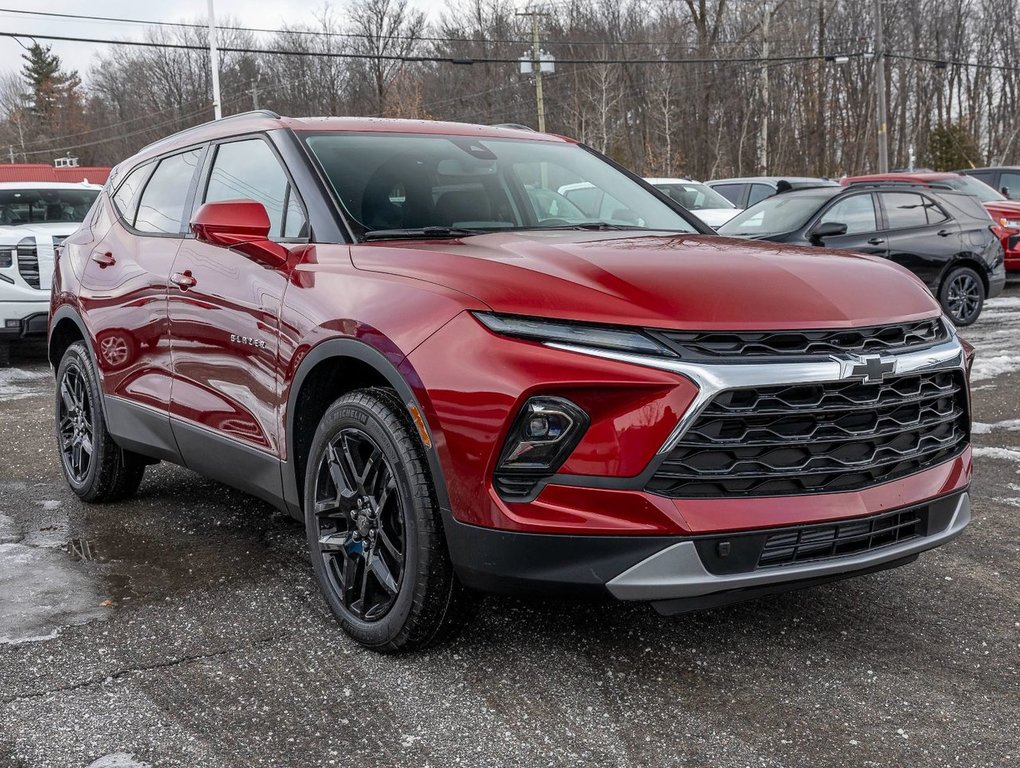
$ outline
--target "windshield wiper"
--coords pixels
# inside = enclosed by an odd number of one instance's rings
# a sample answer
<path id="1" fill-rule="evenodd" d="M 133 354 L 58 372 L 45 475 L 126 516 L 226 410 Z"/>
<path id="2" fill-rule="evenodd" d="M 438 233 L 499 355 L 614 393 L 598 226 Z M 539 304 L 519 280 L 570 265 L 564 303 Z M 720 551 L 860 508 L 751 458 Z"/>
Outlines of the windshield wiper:
<path id="1" fill-rule="evenodd" d="M 488 229 L 478 228 L 463 228 L 440 226 L 428 226 L 420 228 L 385 229 L 367 231 L 363 236 L 366 241 L 376 240 L 403 239 L 459 238 L 482 234 L 493 231 Z"/>
<path id="2" fill-rule="evenodd" d="M 596 221 L 548 226 L 537 226 L 532 229 L 553 230 L 575 230 L 598 231 L 621 231 L 639 229 L 648 229 L 635 224 L 631 225 L 619 224 L 614 224 L 606 222 Z"/>

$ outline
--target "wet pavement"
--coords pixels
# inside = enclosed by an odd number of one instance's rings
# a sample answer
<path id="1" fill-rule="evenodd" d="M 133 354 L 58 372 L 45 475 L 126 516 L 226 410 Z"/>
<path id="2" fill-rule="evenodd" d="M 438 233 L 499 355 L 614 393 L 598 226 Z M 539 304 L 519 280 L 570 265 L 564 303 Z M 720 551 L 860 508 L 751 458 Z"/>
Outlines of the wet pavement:
<path id="1" fill-rule="evenodd" d="M 444 648 L 392 659 L 361 650 L 341 634 L 314 586 L 299 524 L 250 498 L 171 465 L 150 468 L 136 499 L 106 506 L 82 506 L 61 481 L 51 437 L 52 384 L 42 355 L 24 356 L 0 374 L 0 768 L 183 766 L 666 766 L 995 766 L 1020 763 L 1020 288 L 1012 285 L 964 335 L 976 345 L 974 521 L 962 538 L 904 568 L 701 614 L 664 618 L 641 605 L 483 599 L 468 630 Z"/>

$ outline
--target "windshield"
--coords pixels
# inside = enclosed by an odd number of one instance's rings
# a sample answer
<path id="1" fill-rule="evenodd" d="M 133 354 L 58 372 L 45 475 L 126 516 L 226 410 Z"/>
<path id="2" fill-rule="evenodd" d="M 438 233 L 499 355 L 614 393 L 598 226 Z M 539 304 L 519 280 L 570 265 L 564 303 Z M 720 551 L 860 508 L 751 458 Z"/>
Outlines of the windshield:
<path id="1" fill-rule="evenodd" d="M 583 148 L 569 143 L 432 135 L 367 134 L 345 133 L 310 134 L 305 140 L 351 220 L 366 233 L 397 234 L 402 231 L 442 237 L 438 229 L 456 230 L 458 237 L 483 231 L 603 225 L 611 228 L 696 232 L 694 226 L 639 184 Z"/>
<path id="2" fill-rule="evenodd" d="M 656 183 L 655 186 L 687 209 L 693 211 L 712 209 L 736 209 L 735 205 L 717 192 L 703 184 L 694 182 Z"/>
<path id="3" fill-rule="evenodd" d="M 0 189 L 0 226 L 15 226 L 38 223 L 80 223 L 85 217 L 99 193 L 99 189 L 38 189 Z"/>
<path id="4" fill-rule="evenodd" d="M 783 194 L 767 198 L 738 214 L 732 219 L 718 228 L 717 232 L 721 235 L 734 236 L 761 237 L 787 233 L 796 230 L 805 225 L 812 215 L 828 200 L 833 196 L 830 190 L 822 194 Z"/>
<path id="5" fill-rule="evenodd" d="M 970 176 L 961 175 L 961 176 L 945 180 L 941 180 L 936 184 L 945 184 L 953 189 L 960 191 L 978 198 L 981 202 L 993 202 L 1006 200 L 1007 198 L 983 182 Z"/>

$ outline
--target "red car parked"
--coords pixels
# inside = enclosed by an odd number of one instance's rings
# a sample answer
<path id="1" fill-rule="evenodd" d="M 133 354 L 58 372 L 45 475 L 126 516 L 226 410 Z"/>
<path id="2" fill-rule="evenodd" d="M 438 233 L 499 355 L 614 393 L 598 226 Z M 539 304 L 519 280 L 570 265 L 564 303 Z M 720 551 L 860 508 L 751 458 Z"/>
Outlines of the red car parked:
<path id="1" fill-rule="evenodd" d="M 1011 200 L 978 179 L 958 173 L 918 172 L 896 173 L 876 174 L 851 177 L 841 180 L 843 184 L 865 183 L 883 181 L 903 182 L 930 185 L 942 185 L 952 189 L 965 192 L 978 198 L 987 210 L 997 229 L 997 233 L 1003 245 L 1006 271 L 1020 272 L 1020 201 Z"/>
<path id="2" fill-rule="evenodd" d="M 305 521 L 315 574 L 342 627 L 365 646 L 387 651 L 426 646 L 457 628 L 473 590 L 552 591 L 651 601 L 664 613 L 703 608 L 900 565 L 958 535 L 970 520 L 969 349 L 916 277 L 883 259 L 718 238 L 664 195 L 586 147 L 557 137 L 504 128 L 372 119 L 288 119 L 265 112 L 221 120 L 170 137 L 120 164 L 83 227 L 67 240 L 56 269 L 49 352 L 57 374 L 56 429 L 62 468 L 73 491 L 92 503 L 127 497 L 137 488 L 147 463 L 173 461 L 265 499 Z M 549 195 L 571 183 L 590 183 L 615 202 L 604 221 L 587 220 L 571 205 L 550 219 Z"/>

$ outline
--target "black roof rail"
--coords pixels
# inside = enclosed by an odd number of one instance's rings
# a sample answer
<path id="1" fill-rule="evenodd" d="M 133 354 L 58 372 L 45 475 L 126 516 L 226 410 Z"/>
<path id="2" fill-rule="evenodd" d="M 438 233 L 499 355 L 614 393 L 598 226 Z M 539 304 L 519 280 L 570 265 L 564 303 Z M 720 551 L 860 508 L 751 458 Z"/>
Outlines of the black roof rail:
<path id="1" fill-rule="evenodd" d="M 844 186 L 859 188 L 862 187 L 872 187 L 876 188 L 891 187 L 895 187 L 899 188 L 906 187 L 921 189 L 935 189 L 943 191 L 959 192 L 961 191 L 942 181 L 934 181 L 924 182 L 905 180 L 896 180 L 890 179 L 888 180 L 850 181 Z"/>

